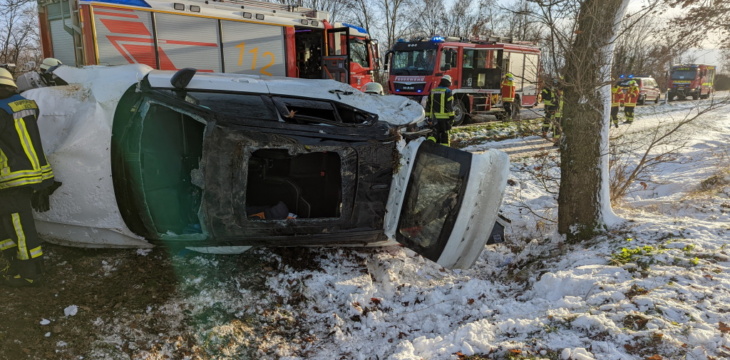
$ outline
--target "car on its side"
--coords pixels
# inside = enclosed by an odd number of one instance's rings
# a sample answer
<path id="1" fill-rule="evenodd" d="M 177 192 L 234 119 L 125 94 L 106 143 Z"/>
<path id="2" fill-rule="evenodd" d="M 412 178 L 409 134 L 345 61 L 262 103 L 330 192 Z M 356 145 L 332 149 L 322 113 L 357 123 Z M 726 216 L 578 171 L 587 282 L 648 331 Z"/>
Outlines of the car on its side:
<path id="1" fill-rule="evenodd" d="M 654 78 L 649 76 L 630 76 L 626 77 L 621 77 L 618 82 L 618 85 L 624 89 L 624 93 L 628 89 L 629 83 L 632 80 L 636 82 L 640 92 L 637 102 L 638 105 L 643 105 L 649 102 L 658 103 L 661 97 L 661 90 L 658 85 L 658 84 Z"/>
<path id="2" fill-rule="evenodd" d="M 191 69 L 160 71 L 141 65 L 76 67 L 60 66 L 53 73 L 69 85 L 27 89 L 23 95 L 38 102 L 41 113 L 39 120 L 44 149 L 61 186 L 50 197 L 51 210 L 35 214 L 39 233 L 51 242 L 80 247 L 146 247 L 161 245 L 221 253 L 236 253 L 253 246 L 375 246 L 401 244 L 448 268 L 468 268 L 483 250 L 496 221 L 509 170 L 508 156 L 499 150 L 471 153 L 435 144 L 410 132 L 410 128 L 425 118 L 422 106 L 402 96 L 373 96 L 336 81 L 262 77 L 236 74 L 201 73 Z"/>

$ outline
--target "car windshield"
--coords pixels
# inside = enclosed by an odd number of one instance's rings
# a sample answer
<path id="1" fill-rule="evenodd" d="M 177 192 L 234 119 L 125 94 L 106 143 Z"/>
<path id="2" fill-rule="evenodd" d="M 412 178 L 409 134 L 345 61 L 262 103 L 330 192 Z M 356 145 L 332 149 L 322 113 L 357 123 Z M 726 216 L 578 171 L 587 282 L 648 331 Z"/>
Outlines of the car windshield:
<path id="1" fill-rule="evenodd" d="M 689 69 L 685 70 L 676 70 L 672 71 L 671 78 L 673 80 L 675 80 L 694 79 L 696 75 L 696 69 Z"/>
<path id="2" fill-rule="evenodd" d="M 403 51 L 396 51 L 393 56 L 392 63 L 392 74 L 399 75 L 428 75 L 432 73 L 435 63 L 437 49 L 419 49 L 421 50 Z"/>

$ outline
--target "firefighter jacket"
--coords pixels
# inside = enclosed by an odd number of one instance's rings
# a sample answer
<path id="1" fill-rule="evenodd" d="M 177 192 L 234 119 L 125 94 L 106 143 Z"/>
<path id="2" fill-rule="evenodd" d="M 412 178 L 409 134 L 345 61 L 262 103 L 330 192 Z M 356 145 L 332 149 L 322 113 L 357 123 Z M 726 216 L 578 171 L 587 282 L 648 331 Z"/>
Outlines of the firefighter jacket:
<path id="1" fill-rule="evenodd" d="M 611 88 L 611 107 L 619 107 L 624 101 L 624 94 L 622 90 L 619 86 L 615 86 Z"/>
<path id="2" fill-rule="evenodd" d="M 624 106 L 627 107 L 634 107 L 636 106 L 639 95 L 639 88 L 636 86 L 632 86 L 628 88 L 628 89 L 624 99 Z"/>
<path id="3" fill-rule="evenodd" d="M 426 116 L 433 119 L 452 119 L 455 115 L 453 107 L 453 97 L 452 90 L 446 87 L 435 87 L 430 94 L 426 106 Z"/>
<path id="4" fill-rule="evenodd" d="M 35 101 L 26 99 L 18 94 L 0 100 L 0 190 L 5 189 L 24 186 L 29 186 L 34 189 L 42 189 L 53 184 L 54 178 L 53 172 L 43 152 L 37 121 L 39 110 Z"/>
<path id="5" fill-rule="evenodd" d="M 501 91 L 502 101 L 505 102 L 514 102 L 515 96 L 515 91 L 514 80 L 504 79 L 501 83 Z"/>
<path id="6" fill-rule="evenodd" d="M 557 106 L 558 102 L 558 93 L 554 88 L 550 87 L 545 87 L 541 92 L 541 97 L 546 107 Z"/>

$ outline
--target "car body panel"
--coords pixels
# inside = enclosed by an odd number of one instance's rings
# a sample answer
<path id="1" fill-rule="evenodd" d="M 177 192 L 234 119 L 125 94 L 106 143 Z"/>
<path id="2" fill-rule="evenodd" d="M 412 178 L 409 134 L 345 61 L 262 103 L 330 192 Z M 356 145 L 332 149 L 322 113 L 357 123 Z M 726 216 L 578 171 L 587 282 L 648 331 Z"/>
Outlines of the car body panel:
<path id="1" fill-rule="evenodd" d="M 261 79 L 254 76 L 226 74 L 194 74 L 187 84 L 173 86 L 175 72 L 155 71 L 145 66 L 127 65 L 111 67 L 98 66 L 82 68 L 60 67 L 55 74 L 67 81 L 69 85 L 28 90 L 23 95 L 37 101 L 42 112 L 39 120 L 45 151 L 62 186 L 51 196 L 51 211 L 36 214 L 39 233 L 54 243 L 85 247 L 147 247 L 158 245 L 185 247 L 209 253 L 238 253 L 252 246 L 375 246 L 401 243 L 446 267 L 468 267 L 476 260 L 494 224 L 506 181 L 508 161 L 505 153 L 472 154 L 419 139 L 407 143 L 400 135 L 409 126 L 423 119 L 423 107 L 400 96 L 370 96 L 339 82 L 320 80 Z M 441 195 L 451 198 L 449 215 L 441 218 L 437 250 L 421 248 L 407 237 L 412 230 L 394 231 L 390 224 L 405 227 L 414 207 L 408 201 L 390 199 L 402 191 L 406 196 L 434 183 L 424 170 L 429 158 L 452 169 Z M 429 211 L 440 211 L 434 201 Z M 408 205 L 404 208 L 394 207 L 396 203 Z M 409 173 L 419 167 L 417 176 Z"/>

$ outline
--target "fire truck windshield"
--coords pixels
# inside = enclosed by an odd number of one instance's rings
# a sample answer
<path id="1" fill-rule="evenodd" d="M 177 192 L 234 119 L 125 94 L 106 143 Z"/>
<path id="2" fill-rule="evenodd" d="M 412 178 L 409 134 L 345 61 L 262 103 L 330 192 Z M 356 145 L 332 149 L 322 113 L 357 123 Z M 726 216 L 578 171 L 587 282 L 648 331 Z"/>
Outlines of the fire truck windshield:
<path id="1" fill-rule="evenodd" d="M 393 55 L 391 73 L 393 75 L 428 75 L 433 73 L 437 49 L 416 49 L 409 51 L 395 51 Z"/>
<path id="2" fill-rule="evenodd" d="M 676 70 L 676 69 L 672 71 L 671 75 L 671 79 L 673 80 L 694 79 L 695 79 L 696 73 L 697 73 L 697 69 L 688 69 Z"/>

